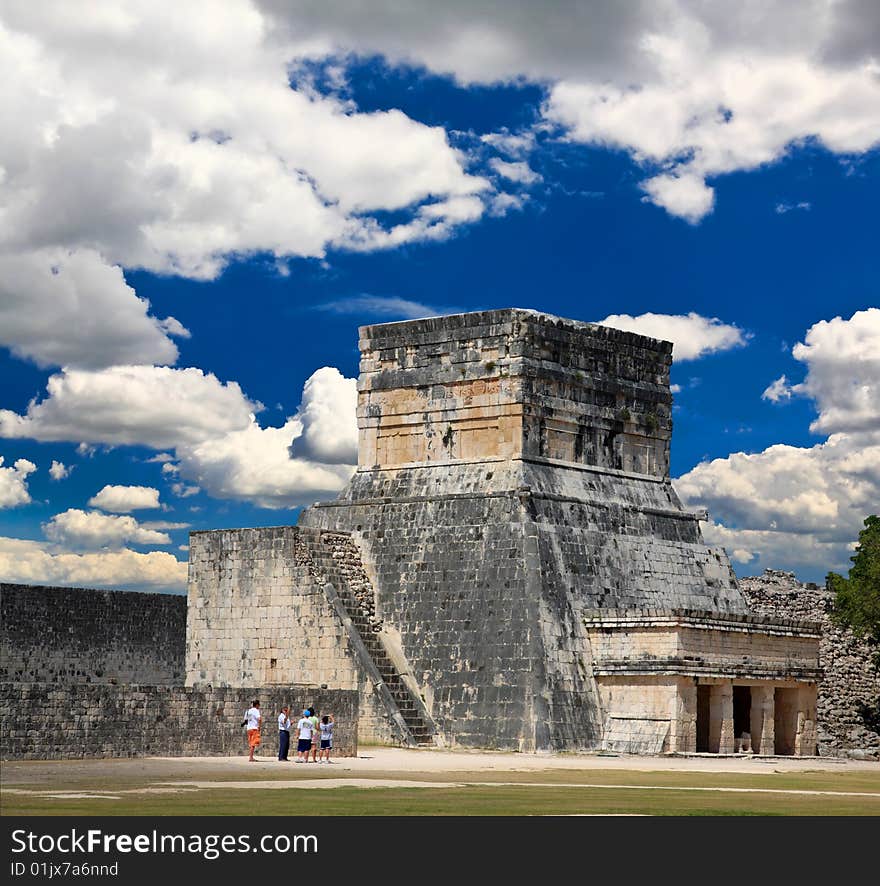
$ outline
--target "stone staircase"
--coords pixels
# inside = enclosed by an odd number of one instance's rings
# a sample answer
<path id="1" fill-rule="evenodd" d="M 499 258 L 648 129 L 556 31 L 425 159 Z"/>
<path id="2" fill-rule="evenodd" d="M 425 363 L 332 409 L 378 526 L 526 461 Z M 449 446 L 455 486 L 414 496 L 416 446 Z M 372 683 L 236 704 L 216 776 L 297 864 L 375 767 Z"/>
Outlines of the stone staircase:
<path id="1" fill-rule="evenodd" d="M 409 689 L 389 655 L 381 639 L 381 620 L 376 617 L 374 588 L 362 565 L 360 551 L 349 534 L 319 530 L 310 535 L 310 570 L 319 583 L 328 583 L 332 586 L 384 687 L 376 686 L 377 691 L 389 707 L 396 709 L 388 711 L 399 728 L 405 744 L 416 746 L 433 746 L 435 729 L 421 699 Z"/>

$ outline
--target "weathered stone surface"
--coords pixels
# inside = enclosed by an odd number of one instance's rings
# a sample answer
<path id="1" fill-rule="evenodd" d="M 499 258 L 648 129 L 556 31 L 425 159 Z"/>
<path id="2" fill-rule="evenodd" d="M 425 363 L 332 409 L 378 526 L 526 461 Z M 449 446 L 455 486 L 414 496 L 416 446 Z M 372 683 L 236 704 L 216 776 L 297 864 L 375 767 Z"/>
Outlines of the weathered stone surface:
<path id="1" fill-rule="evenodd" d="M 110 721 L 127 717 L 144 723 L 143 753 L 173 740 L 165 722 L 199 723 L 195 708 L 216 692 L 240 705 L 256 685 L 289 695 L 289 684 L 307 682 L 350 691 L 366 741 L 445 744 L 521 750 L 611 748 L 634 752 L 735 752 L 745 746 L 763 753 L 811 754 L 816 740 L 817 633 L 802 622 L 752 616 L 723 550 L 706 547 L 699 531 L 700 514 L 684 510 L 667 476 L 670 434 L 669 343 L 516 309 L 364 327 L 358 411 L 360 439 L 358 472 L 337 500 L 304 511 L 299 526 L 192 533 L 187 633 L 187 690 L 132 687 L 136 702 L 106 688 L 86 711 L 84 747 L 120 749 Z M 235 737 L 217 738 L 223 753 Z M 162 718 L 151 720 L 153 702 Z"/>
<path id="2" fill-rule="evenodd" d="M 246 732 L 241 723 L 254 698 L 260 699 L 263 718 L 259 755 L 277 757 L 278 741 L 277 716 L 284 703 L 296 711 L 312 705 L 321 714 L 334 714 L 334 753 L 339 756 L 356 756 L 358 736 L 358 695 L 356 691 L 326 690 L 303 686 L 279 686 L 252 688 L 191 688 L 179 686 L 87 684 L 1 683 L 0 688 L 0 755 L 4 759 L 65 759 L 95 757 L 178 756 L 231 756 L 248 753 Z"/>
<path id="3" fill-rule="evenodd" d="M 0 649 L 0 682 L 94 683 L 121 683 L 178 684 L 183 682 L 185 662 L 186 597 L 178 595 L 19 585 L 0 582 Z"/>
<path id="4" fill-rule="evenodd" d="M 324 544 L 321 533 L 293 527 L 262 528 L 190 533 L 189 621 L 187 629 L 187 685 L 196 686 L 286 685 L 296 681 L 360 691 L 361 741 L 377 743 L 406 742 L 394 725 L 397 708 L 376 688 L 381 679 L 360 652 L 358 631 L 346 623 L 329 596 L 326 585 L 335 583 L 336 593 L 362 599 L 371 613 L 373 593 L 355 546 Z"/>
<path id="5" fill-rule="evenodd" d="M 598 609 L 585 614 L 595 676 L 605 714 L 605 747 L 623 752 L 642 753 L 656 742 L 660 751 L 730 753 L 744 749 L 761 754 L 814 754 L 816 741 L 816 685 L 823 675 L 819 664 L 819 624 L 797 619 L 688 610 L 670 611 L 639 609 L 624 611 Z M 777 719 L 787 732 L 775 741 Z M 708 690 L 702 712 L 698 701 L 701 692 Z"/>
<path id="6" fill-rule="evenodd" d="M 818 623 L 776 616 L 772 618 L 755 614 L 735 615 L 689 610 L 672 611 L 642 610 L 621 611 L 595 610 L 585 616 L 597 675 L 671 673 L 682 675 L 727 677 L 740 679 L 817 682 L 822 676 L 819 652 L 820 627 Z"/>
<path id="7" fill-rule="evenodd" d="M 793 573 L 766 569 L 763 575 L 740 579 L 740 586 L 754 612 L 775 616 L 808 619 L 819 622 L 822 632 L 820 658 L 825 674 L 818 693 L 818 752 L 824 756 L 855 754 L 861 758 L 880 757 L 880 734 L 868 727 L 859 713 L 859 704 L 880 705 L 880 675 L 873 664 L 874 651 L 866 641 L 835 625 L 828 616 L 834 594 L 815 585 L 798 581 Z"/>
<path id="8" fill-rule="evenodd" d="M 301 515 L 299 526 L 351 532 L 376 587 L 376 615 L 396 631 L 430 713 L 449 744 L 521 749 L 597 747 L 602 740 L 602 713 L 582 614 L 597 608 L 685 608 L 744 614 L 748 611 L 725 554 L 702 543 L 697 515 L 684 510 L 668 478 L 671 398 L 668 385 L 671 345 L 627 333 L 516 309 L 363 327 L 358 411 L 360 440 L 358 472 L 335 502 L 315 505 Z"/>
<path id="9" fill-rule="evenodd" d="M 672 344 L 601 326 L 564 319 L 529 310 L 506 309 L 363 327 L 360 331 L 361 366 L 358 413 L 360 432 L 359 463 L 362 467 L 387 467 L 406 464 L 469 459 L 536 457 L 621 469 L 659 477 L 667 475 L 671 417 L 669 382 Z"/>

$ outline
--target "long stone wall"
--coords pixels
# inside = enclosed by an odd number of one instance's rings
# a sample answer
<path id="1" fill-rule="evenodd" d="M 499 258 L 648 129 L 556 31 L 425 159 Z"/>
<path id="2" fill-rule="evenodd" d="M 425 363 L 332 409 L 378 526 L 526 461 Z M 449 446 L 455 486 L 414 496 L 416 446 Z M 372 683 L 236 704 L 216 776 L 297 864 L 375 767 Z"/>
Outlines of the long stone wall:
<path id="1" fill-rule="evenodd" d="M 848 630 L 839 628 L 831 620 L 828 613 L 834 595 L 817 585 L 800 583 L 792 573 L 766 570 L 762 576 L 743 578 L 739 584 L 753 610 L 758 613 L 820 622 L 822 629 L 820 662 L 824 669 L 824 678 L 819 685 L 818 706 L 818 753 L 824 756 L 880 757 L 880 735 L 867 726 L 859 712 L 859 704 L 880 705 L 880 675 L 872 662 L 874 650 Z"/>
<path id="2" fill-rule="evenodd" d="M 334 754 L 340 756 L 356 756 L 358 740 L 358 691 L 317 689 L 304 686 L 277 686 L 254 688 L 195 688 L 178 686 L 89 684 L 1 683 L 0 688 L 0 758 L 5 759 L 60 759 L 102 757 L 176 756 L 231 756 L 248 754 L 246 730 L 240 726 L 253 698 L 260 699 L 263 718 L 259 756 L 277 757 L 278 739 L 277 716 L 283 704 L 290 705 L 292 716 L 310 705 L 320 714 L 334 715 Z"/>
<path id="3" fill-rule="evenodd" d="M 0 682 L 183 684 L 185 669 L 186 597 L 179 595 L 36 586 L 0 583 L 0 649 Z"/>

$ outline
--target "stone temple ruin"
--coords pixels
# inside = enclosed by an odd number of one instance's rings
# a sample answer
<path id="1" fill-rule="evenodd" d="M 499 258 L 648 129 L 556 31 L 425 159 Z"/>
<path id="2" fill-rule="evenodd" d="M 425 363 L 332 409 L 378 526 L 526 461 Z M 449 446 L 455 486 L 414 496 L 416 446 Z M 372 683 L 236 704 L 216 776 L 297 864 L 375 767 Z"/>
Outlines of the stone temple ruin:
<path id="1" fill-rule="evenodd" d="M 705 514 L 684 509 L 669 480 L 671 343 L 526 310 L 508 309 L 362 327 L 358 404 L 359 454 L 357 473 L 337 499 L 304 510 L 297 526 L 200 532 L 191 534 L 186 666 L 186 685 L 224 687 L 306 683 L 360 691 L 359 740 L 537 751 L 606 749 L 635 752 L 815 754 L 820 628 L 812 622 L 758 615 L 750 610 L 723 550 L 706 547 L 698 527 Z"/>

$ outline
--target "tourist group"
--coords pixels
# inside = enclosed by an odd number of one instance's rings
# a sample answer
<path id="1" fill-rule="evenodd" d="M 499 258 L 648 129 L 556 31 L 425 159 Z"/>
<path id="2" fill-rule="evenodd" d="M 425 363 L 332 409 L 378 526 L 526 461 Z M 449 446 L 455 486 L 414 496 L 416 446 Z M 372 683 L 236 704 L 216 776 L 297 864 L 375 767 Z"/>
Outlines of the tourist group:
<path id="1" fill-rule="evenodd" d="M 333 739 L 334 717 L 329 714 L 318 717 L 314 708 L 306 708 L 296 725 L 297 737 L 297 763 L 317 762 L 329 764 Z M 249 761 L 256 762 L 254 752 L 261 742 L 260 733 L 262 718 L 259 700 L 255 699 L 246 713 L 242 726 L 246 726 L 249 751 Z M 285 762 L 289 760 L 290 734 L 292 726 L 288 706 L 283 706 L 278 716 L 279 740 L 278 760 Z"/>

